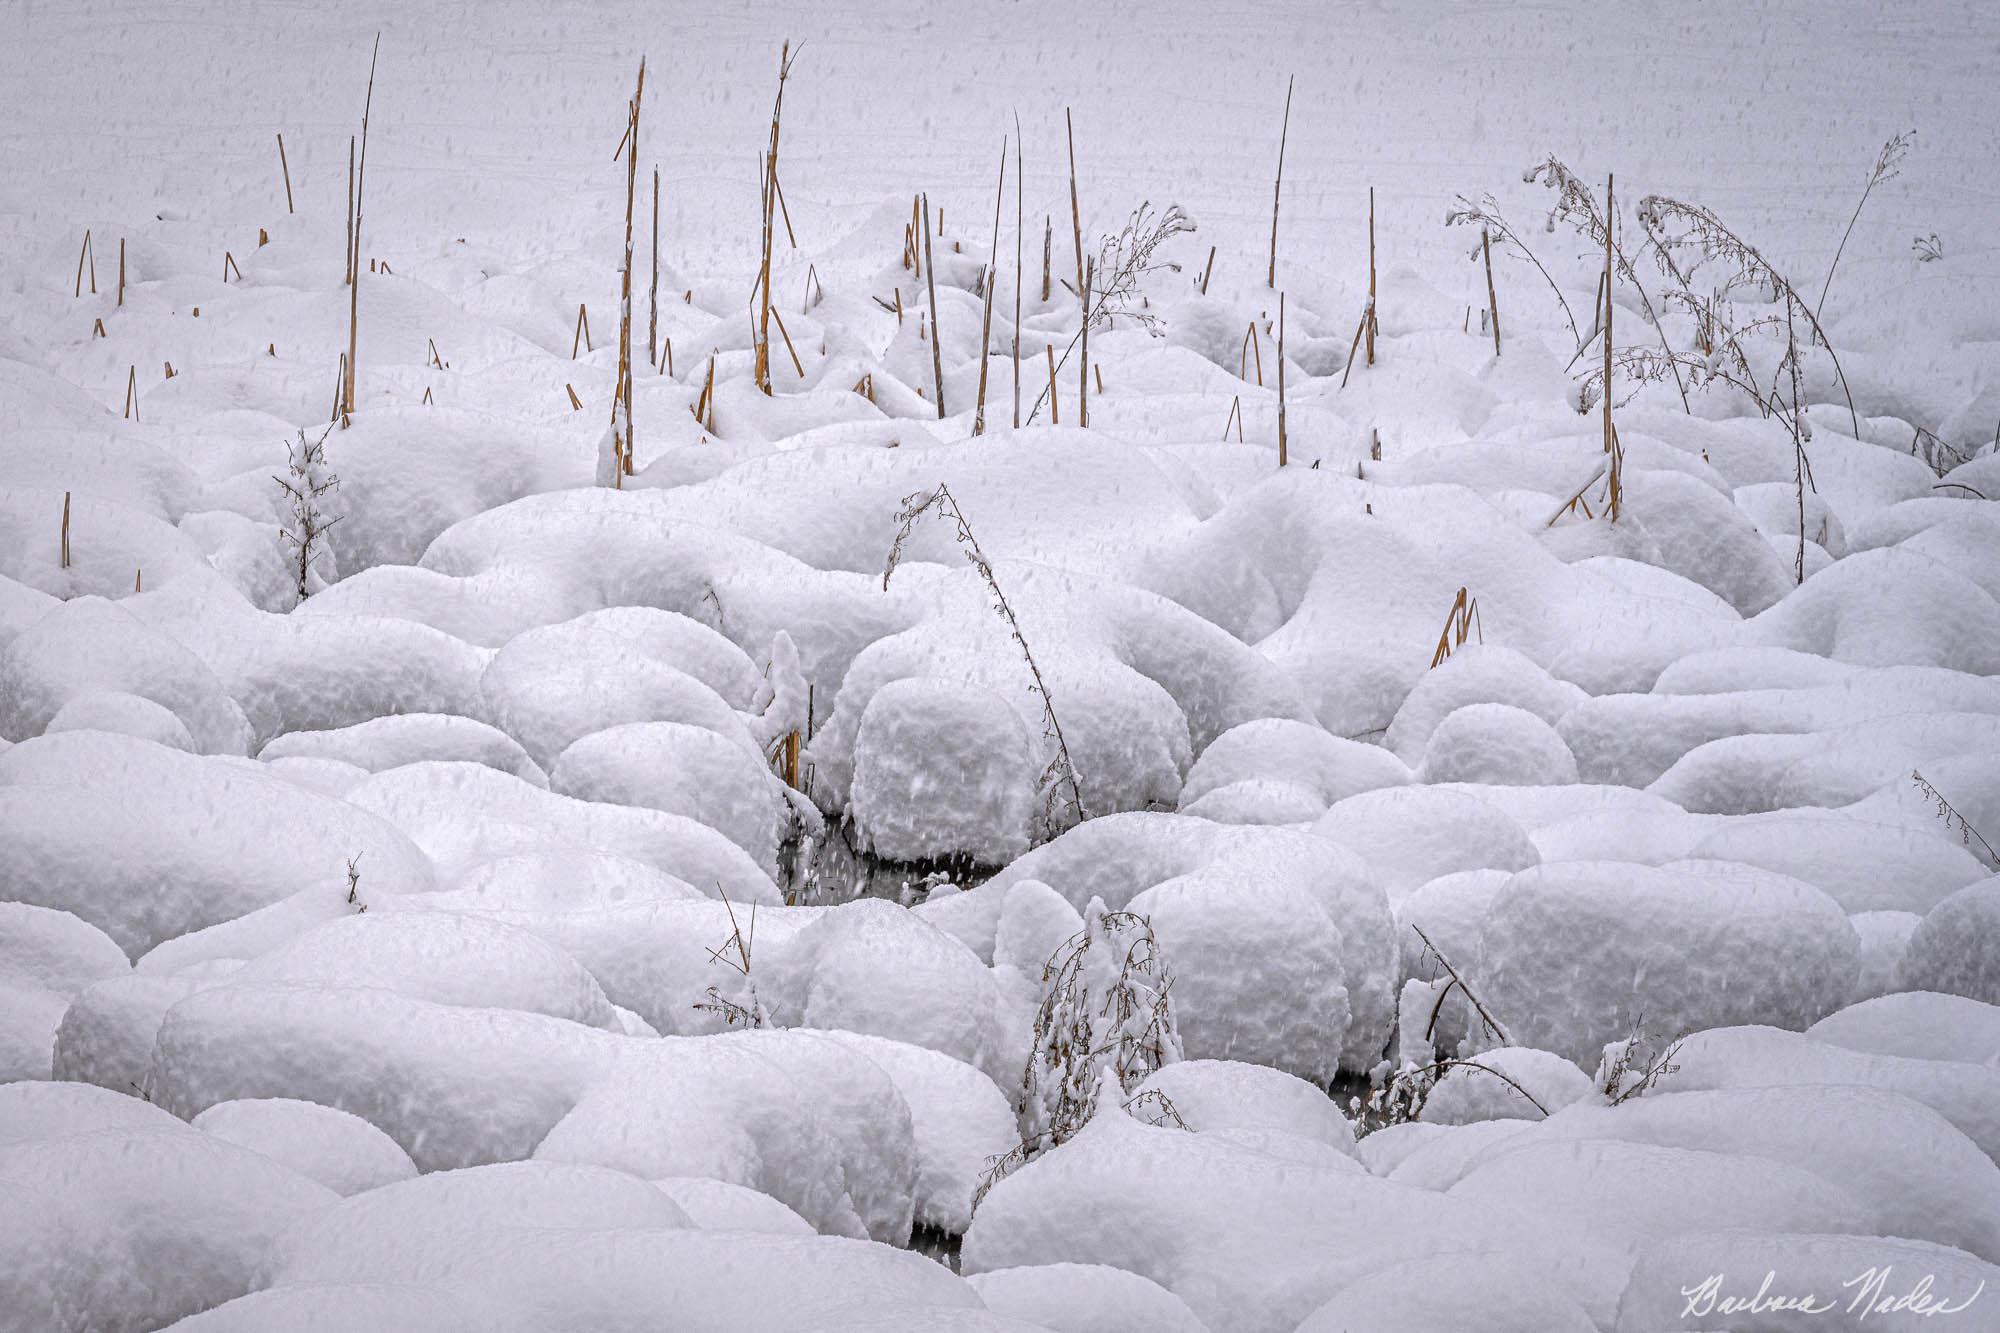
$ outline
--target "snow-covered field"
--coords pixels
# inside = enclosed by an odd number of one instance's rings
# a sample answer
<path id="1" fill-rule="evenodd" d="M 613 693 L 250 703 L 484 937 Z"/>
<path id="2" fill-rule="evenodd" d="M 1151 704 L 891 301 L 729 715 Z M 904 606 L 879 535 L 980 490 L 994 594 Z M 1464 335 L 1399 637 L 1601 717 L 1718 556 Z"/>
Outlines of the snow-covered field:
<path id="1" fill-rule="evenodd" d="M 1072 6 L 99 3 L 27 0 L 0 48 L 0 1329 L 1520 1330 L 2000 1329 L 2000 10 L 1989 4 Z M 641 54 L 648 61 L 636 165 L 630 475 L 613 456 L 629 162 L 617 154 Z M 789 38 L 770 261 L 769 397 L 757 386 L 764 175 L 781 46 Z M 345 282 L 348 163 L 379 30 L 356 289 Z M 1601 212 L 1613 172 L 1617 221 L 1606 447 Z M 1084 370 L 1065 112 L 1094 312 Z M 1122 284 L 1120 231 L 1179 216 Z M 351 412 L 337 398 L 353 309 L 359 331 Z M 1274 264 L 1272 180 L 1292 75 Z"/>

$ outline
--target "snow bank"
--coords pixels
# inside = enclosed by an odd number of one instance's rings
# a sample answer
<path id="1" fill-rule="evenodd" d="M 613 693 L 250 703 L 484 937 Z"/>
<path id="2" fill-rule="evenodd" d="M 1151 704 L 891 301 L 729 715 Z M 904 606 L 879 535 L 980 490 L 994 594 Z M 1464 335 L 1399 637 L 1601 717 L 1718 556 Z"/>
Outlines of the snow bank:
<path id="1" fill-rule="evenodd" d="M 1362 1328 L 1374 1333 L 1433 1333 L 1447 1329 L 1479 1329 L 1486 1333 L 1592 1333 L 1598 1326 L 1583 1308 L 1563 1293 L 1527 1280 L 1516 1257 L 1469 1252 L 1429 1257 L 1391 1266 L 1347 1285 L 1299 1324 L 1298 1333 L 1345 1333 Z"/>
<path id="2" fill-rule="evenodd" d="M 1941 991 L 1992 1004 L 2000 1004 L 2000 875 L 1970 885 L 1948 895 L 1930 909 L 1911 936 L 1899 972 L 1899 982 L 1905 989 Z"/>
<path id="3" fill-rule="evenodd" d="M 1835 1012 L 1805 1030 L 1809 1038 L 1854 1050 L 1892 1056 L 1960 1061 L 2000 1066 L 2000 1006 L 1951 994 L 1911 991 L 1873 997 Z"/>
<path id="4" fill-rule="evenodd" d="M 1425 781 L 1535 786 L 1568 784 L 1578 779 L 1576 760 L 1553 727 L 1526 710 L 1502 704 L 1482 703 L 1463 706 L 1445 717 L 1431 733 L 1421 769 Z"/>
<path id="5" fill-rule="evenodd" d="M 1057 1333 L 1205 1333 L 1208 1328 L 1181 1298 L 1143 1276 L 1100 1264 L 1056 1263 L 994 1270 L 973 1275 L 967 1280 L 990 1310 Z"/>
<path id="6" fill-rule="evenodd" d="M 408 764 L 436 760 L 452 760 L 480 763 L 546 788 L 548 777 L 517 743 L 501 732 L 471 718 L 437 714 L 408 714 L 378 718 L 330 731 L 299 731 L 282 735 L 265 744 L 257 756 L 265 762 L 294 757 L 337 759 L 372 773 Z"/>

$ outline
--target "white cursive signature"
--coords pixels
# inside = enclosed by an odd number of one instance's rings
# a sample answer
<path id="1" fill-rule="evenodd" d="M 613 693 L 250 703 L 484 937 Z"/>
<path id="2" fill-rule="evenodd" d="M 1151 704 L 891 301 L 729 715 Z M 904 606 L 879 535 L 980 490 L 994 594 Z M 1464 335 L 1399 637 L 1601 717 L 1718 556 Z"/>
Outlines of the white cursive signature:
<path id="1" fill-rule="evenodd" d="M 1820 1296 L 1817 1292 L 1787 1293 L 1772 1290 L 1779 1282 L 1775 1271 L 1767 1271 L 1753 1294 L 1731 1294 L 1724 1292 L 1726 1274 L 1713 1272 L 1696 1285 L 1680 1289 L 1686 1302 L 1680 1316 L 1683 1320 L 1717 1314 L 1751 1314 L 1783 1312 L 1817 1315 L 1842 1309 L 1858 1323 L 1875 1314 L 1905 1313 L 1924 1316 L 1956 1314 L 1966 1309 L 1983 1293 L 1984 1280 L 1961 1300 L 1955 1302 L 1947 1295 L 1934 1292 L 1935 1275 L 1927 1273 L 1900 1293 L 1889 1289 L 1893 1267 L 1888 1265 L 1866 1269 L 1840 1285 L 1853 1293 L 1844 1305 L 1836 1298 Z"/>

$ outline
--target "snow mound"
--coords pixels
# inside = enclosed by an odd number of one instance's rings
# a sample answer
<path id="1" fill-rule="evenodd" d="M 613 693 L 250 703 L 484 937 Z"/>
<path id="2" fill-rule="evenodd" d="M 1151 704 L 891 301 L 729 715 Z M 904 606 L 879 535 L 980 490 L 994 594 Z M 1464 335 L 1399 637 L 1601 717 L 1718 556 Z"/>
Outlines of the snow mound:
<path id="1" fill-rule="evenodd" d="M 1946 1060 L 2000 1066 L 2000 1006 L 1956 995 L 1922 991 L 1909 991 L 1870 998 L 1837 1011 L 1806 1029 L 1806 1037 L 1859 1051 L 1892 1056 Z"/>
<path id="2" fill-rule="evenodd" d="M 0 823 L 15 833 L 0 843 L 0 897 L 71 912 L 107 933 L 122 949 L 135 956 L 170 938 L 239 916 L 316 884 L 345 888 L 348 860 L 359 859 L 371 893 L 416 892 L 433 887 L 431 863 L 395 827 L 348 804 L 310 793 L 240 762 L 192 756 L 136 739 L 77 731 L 22 743 L 0 754 Z"/>
<path id="3" fill-rule="evenodd" d="M 648 808 L 690 819 L 722 833 L 752 858 L 766 875 L 777 876 L 778 851 L 789 821 L 785 785 L 751 748 L 705 727 L 679 722 L 640 722 L 610 727 L 576 739 L 562 751 L 548 779 L 553 791 L 582 800 Z"/>
<path id="4" fill-rule="evenodd" d="M 1582 1100 L 1592 1093 L 1594 1086 L 1589 1076 L 1572 1062 L 1550 1052 L 1524 1047 L 1506 1046 L 1485 1051 L 1465 1062 L 1452 1064 L 1434 1084 L 1423 1105 L 1423 1119 L 1442 1125 L 1462 1125 L 1491 1120 L 1540 1117 Z"/>
<path id="5" fill-rule="evenodd" d="M 70 913 L 21 903 L 0 901 L 0 982 L 35 985 L 71 998 L 95 982 L 127 974 L 131 967 L 122 950 L 107 934 Z"/>
<path id="6" fill-rule="evenodd" d="M 82 730 L 101 731 L 150 741 L 172 749 L 192 753 L 198 748 L 187 728 L 176 715 L 152 700 L 124 692 L 100 692 L 75 696 L 65 703 L 48 722 L 43 735 Z"/>
<path id="7" fill-rule="evenodd" d="M 1660 1038 L 1733 1023 L 1763 1022 L 1801 1029 L 1845 1003 L 1858 971 L 1858 942 L 1846 916 L 1827 896 L 1806 884 L 1748 866 L 1715 862 L 1680 862 L 1657 868 L 1610 862 L 1570 862 L 1519 872 L 1496 893 L 1483 926 L 1475 968 L 1481 999 L 1518 1041 L 1594 1067 L 1603 1045 L 1629 1036 L 1643 1019 L 1648 1036 Z"/>
<path id="8" fill-rule="evenodd" d="M 1538 864 L 1539 856 L 1522 827 L 1496 806 L 1462 791 L 1414 786 L 1367 792 L 1338 802 L 1314 826 L 1314 832 L 1355 852 L 1378 874 L 1393 895 L 1455 871 L 1489 868 L 1516 871 Z"/>
<path id="9" fill-rule="evenodd" d="M 2000 674 L 2000 603 L 1981 586 L 1928 556 L 1898 548 L 1862 551 L 1819 571 L 1777 605 L 1744 623 L 1743 642 L 1811 652 L 1841 662 L 1867 666 L 1912 665 L 1937 666 L 1984 676 Z"/>
<path id="10" fill-rule="evenodd" d="M 1452 1253 L 1391 1266 L 1348 1285 L 1299 1324 L 1298 1333 L 1351 1333 L 1364 1328 L 1372 1333 L 1434 1333 L 1448 1329 L 1478 1329 L 1485 1333 L 1592 1333 L 1598 1327 L 1582 1307 L 1561 1292 L 1525 1281 L 1518 1258 L 1478 1253 Z"/>
<path id="11" fill-rule="evenodd" d="M 802 1217 L 770 1195 L 740 1185 L 702 1177 L 666 1177 L 651 1182 L 676 1202 L 694 1225 L 709 1230 L 765 1233 L 784 1236 L 809 1236 L 817 1233 Z"/>
<path id="12" fill-rule="evenodd" d="M 601 1164 L 648 1178 L 689 1175 L 713 1178 L 769 1193 L 823 1232 L 904 1244 L 912 1226 L 919 1166 L 910 1109 L 887 1073 L 851 1048 L 813 1033 L 761 1031 L 653 1042 L 630 1050 L 551 1128 L 534 1153 L 537 1160 Z"/>
<path id="13" fill-rule="evenodd" d="M 262 1155 L 170 1122 L 160 1125 L 84 1129 L 48 1125 L 36 1137 L 17 1138 L 0 1131 L 0 1206 L 10 1223 L 0 1230 L 0 1307 L 19 1328 L 150 1328 L 238 1297 L 257 1284 L 275 1237 L 289 1224 L 335 1200 L 333 1192 Z"/>
<path id="14" fill-rule="evenodd" d="M 1155 1091 L 1167 1097 L 1188 1129 L 1198 1132 L 1229 1130 L 1279 1131 L 1329 1146 L 1351 1156 L 1355 1150 L 1354 1126 L 1343 1116 L 1330 1096 L 1319 1087 L 1275 1069 L 1232 1061 L 1193 1059 L 1176 1062 L 1154 1071 L 1134 1093 L 1135 1098 Z"/>
<path id="15" fill-rule="evenodd" d="M 1148 915 L 1175 983 L 1175 1008 L 1187 1056 L 1264 1063 L 1313 1081 L 1329 1079 L 1336 1068 L 1368 1069 L 1379 1059 L 1393 1021 L 1395 950 L 1390 914 L 1383 893 L 1360 860 L 1326 840 L 1295 830 L 1213 824 L 1183 816 L 1131 813 L 1093 819 L 1017 860 L 978 889 L 943 903 L 935 918 L 985 950 L 1008 888 L 1028 878 L 1052 885 L 1080 910 L 1096 896 L 1110 909 Z"/>
<path id="16" fill-rule="evenodd" d="M 686 817 L 653 810 L 585 801 L 550 792 L 480 764 L 434 762 L 415 764 L 375 775 L 349 792 L 348 803 L 394 823 L 435 862 L 446 880 L 458 877 L 478 863 L 498 856 L 573 850 L 607 851 L 636 859 L 696 887 L 738 902 L 778 902 L 777 888 L 749 855 L 720 832 Z"/>
<path id="17" fill-rule="evenodd" d="M 2000 1004 L 2000 875 L 1977 882 L 1948 895 L 1929 910 L 1910 938 L 1899 973 L 1899 982 L 1905 989 L 1938 991 L 1992 1004 Z"/>
<path id="18" fill-rule="evenodd" d="M 1577 781 L 1577 764 L 1567 745 L 1549 724 L 1523 709 L 1504 704 L 1484 703 L 1465 705 L 1448 715 L 1431 733 L 1421 769 L 1425 781 L 1534 786 L 1567 784 Z"/>
<path id="19" fill-rule="evenodd" d="M 985 866 L 1003 864 L 1026 851 L 1043 808 L 1036 791 L 1042 767 L 1036 759 L 1037 743 L 1007 698 L 994 689 L 907 677 L 888 682 L 874 692 L 856 726 L 849 806 L 866 849 L 886 860 L 919 861 L 960 855 Z"/>
<path id="20" fill-rule="evenodd" d="M 1917 827 L 1859 819 L 1834 811 L 1800 810 L 1744 817 L 1721 824 L 1694 844 L 1689 856 L 1742 862 L 1813 884 L 1828 894 L 1847 912 L 1882 911 L 1928 912 L 1955 892 L 1988 874 L 1982 863 L 1939 826 Z"/>
<path id="21" fill-rule="evenodd" d="M 1227 822 L 1256 823 L 1302 822 L 1319 817 L 1330 804 L 1371 789 L 1409 784 L 1414 778 L 1406 764 L 1382 748 L 1336 737 L 1314 725 L 1283 718 L 1266 718 L 1243 723 L 1218 736 L 1197 758 L 1181 788 L 1180 812 Z M 1281 816 L 1298 813 L 1297 820 Z"/>
<path id="22" fill-rule="evenodd" d="M 180 723 L 193 749 L 205 753 L 244 754 L 251 738 L 244 714 L 213 671 L 189 648 L 145 624 L 122 607 L 96 596 L 63 603 L 0 646 L 0 737 L 22 741 L 42 733 L 70 704 L 103 694 L 135 695 L 161 707 Z M 83 725 L 82 715 L 70 714 L 68 726 Z"/>
<path id="23" fill-rule="evenodd" d="M 1673 1061 L 1676 1068 L 1660 1078 L 1649 1095 L 1705 1089 L 1765 1087 L 1793 1084 L 1852 1084 L 1898 1092 L 1934 1109 L 1994 1160 L 2000 1159 L 2000 1069 L 1982 1065 L 1887 1056 L 1849 1050 L 1775 1028 L 1748 1026 L 1714 1029 L 1694 1034 L 1678 1044 Z"/>
<path id="24" fill-rule="evenodd" d="M 517 743 L 503 733 L 472 718 L 437 714 L 409 714 L 378 718 L 334 730 L 292 732 L 273 739 L 257 755 L 265 762 L 298 756 L 340 760 L 372 773 L 424 761 L 451 760 L 480 763 L 546 788 L 548 777 Z"/>
<path id="25" fill-rule="evenodd" d="M 1587 695 L 1572 683 L 1556 680 L 1523 654 L 1497 644 L 1474 643 L 1457 649 L 1451 656 L 1421 677 L 1401 704 L 1383 739 L 1384 745 L 1407 762 L 1415 763 L 1423 757 L 1435 729 L 1451 714 L 1471 704 L 1502 704 L 1521 709 L 1553 727 Z"/>
<path id="26" fill-rule="evenodd" d="M 1179 1297 L 1143 1276 L 1101 1264 L 1056 1263 L 994 1270 L 971 1276 L 968 1281 L 990 1310 L 1057 1333 L 1207 1333 L 1208 1328 Z"/>
<path id="27" fill-rule="evenodd" d="M 409 1156 L 380 1130 L 360 1118 L 333 1108 L 291 1099 L 251 1099 L 216 1103 L 191 1120 L 192 1126 L 225 1141 L 258 1152 L 346 1198 L 417 1175 Z"/>

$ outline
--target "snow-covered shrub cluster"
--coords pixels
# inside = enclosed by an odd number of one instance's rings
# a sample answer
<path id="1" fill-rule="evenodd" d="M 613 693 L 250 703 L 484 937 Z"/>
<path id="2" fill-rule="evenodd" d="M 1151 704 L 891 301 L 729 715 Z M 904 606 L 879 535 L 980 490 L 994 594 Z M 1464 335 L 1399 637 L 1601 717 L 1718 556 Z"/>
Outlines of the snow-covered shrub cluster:
<path id="1" fill-rule="evenodd" d="M 1686 115 L 1605 122 L 1591 162 L 1619 171 L 1615 207 L 1525 133 L 1575 143 L 1574 85 L 1487 119 L 1486 87 L 1407 78 L 1446 50 L 1548 62 L 1511 14 L 1380 15 L 1391 72 L 1355 65 L 1371 136 L 1299 84 L 1273 255 L 1241 175 L 1169 153 L 1267 134 L 1269 63 L 1303 24 L 1299 5 L 1263 6 L 1191 68 L 1182 29 L 1089 12 L 1045 70 L 962 87 L 951 47 L 1016 50 L 1018 18 L 966 12 L 948 43 L 908 6 L 811 14 L 784 113 L 783 197 L 742 178 L 746 145 L 778 142 L 739 77 L 763 48 L 732 19 L 683 23 L 639 148 L 666 179 L 656 290 L 631 297 L 650 356 L 622 380 L 614 341 L 627 163 L 603 162 L 619 107 L 599 77 L 642 33 L 499 2 L 482 31 L 387 10 L 358 287 L 345 285 L 330 112 L 379 5 L 229 19 L 243 40 L 196 50 L 183 30 L 31 5 L 0 54 L 0 177 L 26 186 L 0 219 L 0 1328 L 1531 1330 L 1820 1327 L 1727 1299 L 1813 1294 L 1857 1319 L 1856 1275 L 1886 1271 L 1865 1327 L 1990 1327 L 2000 1307 L 2000 292 L 1989 161 L 1925 137 L 1891 139 L 1849 237 L 1819 234 L 1882 128 L 1853 114 L 1861 79 L 1951 80 L 1965 143 L 2000 135 L 1984 75 L 1942 43 L 1994 44 L 1990 12 L 1948 38 L 1859 21 L 1755 103 L 1820 108 L 1781 149 L 1789 213 L 1749 162 L 1695 184 L 1740 125 L 1734 38 L 1661 21 L 1648 34 L 1687 58 L 1631 77 Z M 1214 96 L 1080 103 L 1075 233 L 1060 114 L 1082 74 L 1067 51 L 1135 51 Z M 307 114 L 266 191 L 245 185 L 267 127 L 212 145 L 222 90 Z M 771 205 L 773 346 L 744 310 L 746 220 Z M 958 151 L 1020 103 L 1025 124 L 991 231 L 987 149 Z M 114 174 L 68 137 L 67 114 L 160 158 Z M 622 390 L 634 467 L 599 485 L 599 438 Z M 350 310 L 359 311 L 356 401 L 328 420 Z M 922 35 L 925 66 L 850 34 L 887 23 Z M 1377 230 L 1354 144 L 1384 173 Z M 105 45 L 133 55 L 117 88 L 94 63 Z"/>

